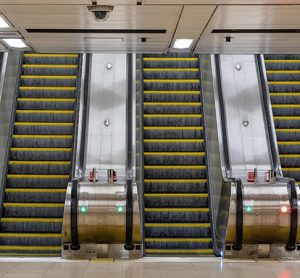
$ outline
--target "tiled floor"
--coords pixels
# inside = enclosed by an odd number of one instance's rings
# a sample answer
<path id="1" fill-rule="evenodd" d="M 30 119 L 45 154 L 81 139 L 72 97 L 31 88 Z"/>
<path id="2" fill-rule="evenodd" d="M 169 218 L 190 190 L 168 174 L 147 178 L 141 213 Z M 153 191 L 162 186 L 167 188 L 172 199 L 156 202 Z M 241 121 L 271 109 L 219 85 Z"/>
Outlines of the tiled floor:
<path id="1" fill-rule="evenodd" d="M 246 260 L 222 260 L 218 258 L 187 259 L 179 258 L 168 259 L 162 258 L 148 258 L 135 261 L 87 261 L 83 260 L 75 261 L 66 261 L 59 259 L 29 259 L 0 258 L 0 277 L 11 278 L 61 278 L 83 278 L 88 277 L 92 278 L 96 277 L 103 278 L 203 278 L 207 277 L 212 278 L 217 278 L 221 277 L 230 278 L 293 278 L 300 277 L 300 261 L 287 261 L 265 260 L 260 261 Z"/>

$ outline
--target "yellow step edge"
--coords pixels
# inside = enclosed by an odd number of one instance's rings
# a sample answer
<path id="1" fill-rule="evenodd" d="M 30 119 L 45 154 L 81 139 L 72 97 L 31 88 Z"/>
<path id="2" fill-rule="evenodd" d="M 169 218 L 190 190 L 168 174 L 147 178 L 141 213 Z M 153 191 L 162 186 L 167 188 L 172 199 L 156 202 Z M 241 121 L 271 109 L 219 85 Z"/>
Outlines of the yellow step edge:
<path id="1" fill-rule="evenodd" d="M 144 118 L 202 118 L 202 114 L 144 114 Z"/>
<path id="2" fill-rule="evenodd" d="M 73 135 L 13 135 L 12 137 L 15 139 L 72 139 L 73 137 Z"/>
<path id="3" fill-rule="evenodd" d="M 274 120 L 300 120 L 300 116 L 274 116 L 274 118 L 273 116 Z"/>
<path id="4" fill-rule="evenodd" d="M 286 97 L 293 96 L 300 96 L 300 92 L 296 93 L 298 92 L 287 92 L 289 93 L 280 92 L 276 93 L 272 92 L 271 94 L 270 92 L 270 96 L 276 96 L 274 97 L 279 96 L 288 96 Z"/>
<path id="5" fill-rule="evenodd" d="M 300 104 L 274 104 L 273 103 L 272 108 L 300 108 Z M 300 85 L 300 82 L 299 83 Z"/>
<path id="6" fill-rule="evenodd" d="M 74 102 L 77 100 L 74 98 L 17 98 L 17 101 L 24 102 Z"/>
<path id="7" fill-rule="evenodd" d="M 73 123 L 65 122 L 54 122 L 56 123 L 52 122 L 15 122 L 15 125 L 18 126 L 73 126 Z"/>
<path id="8" fill-rule="evenodd" d="M 79 54 L 56 54 L 48 53 L 50 54 L 46 53 L 27 53 L 23 55 L 25 56 L 23 57 L 57 57 L 74 58 L 79 57 Z"/>
<path id="9" fill-rule="evenodd" d="M 144 102 L 144 106 L 200 106 L 203 105 L 199 102 Z"/>
<path id="10" fill-rule="evenodd" d="M 16 113 L 19 114 L 73 114 L 76 112 L 73 110 L 16 110 Z"/>
<path id="11" fill-rule="evenodd" d="M 39 151 L 60 152 L 71 152 L 72 150 L 72 148 L 22 148 L 14 147 L 10 149 L 12 150 L 10 151 Z"/>
<path id="12" fill-rule="evenodd" d="M 9 174 L 8 173 L 7 178 L 14 179 L 27 179 L 25 178 L 34 179 L 66 179 L 70 178 L 70 175 L 47 175 L 29 174 Z"/>
<path id="13" fill-rule="evenodd" d="M 280 154 L 280 156 L 279 154 L 280 158 L 300 158 L 300 154 Z"/>
<path id="14" fill-rule="evenodd" d="M 268 63 L 300 63 L 300 60 L 296 59 L 285 59 L 287 60 L 281 59 L 277 59 L 279 60 L 273 59 L 266 59 L 265 62 Z"/>
<path id="15" fill-rule="evenodd" d="M 78 65 L 62 64 L 23 64 L 22 67 L 25 68 L 53 68 L 57 69 L 55 68 L 64 69 L 77 69 L 78 67 Z"/>
<path id="16" fill-rule="evenodd" d="M 300 74 L 300 70 L 267 70 L 267 72 L 266 70 L 267 74 Z"/>
<path id="17" fill-rule="evenodd" d="M 155 197 L 162 198 L 207 198 L 208 196 L 208 194 L 206 193 L 146 193 L 145 192 L 144 197 L 155 198 Z"/>
<path id="18" fill-rule="evenodd" d="M 1 220 L 0 222 L 32 222 L 49 223 L 47 222 L 54 223 L 59 223 L 63 221 L 63 218 L 1 218 Z"/>
<path id="19" fill-rule="evenodd" d="M 200 80 L 198 79 L 144 79 L 143 83 L 200 83 Z"/>
<path id="20" fill-rule="evenodd" d="M 268 81 L 268 84 L 271 85 L 299 85 L 300 83 L 300 81 Z"/>
<path id="21" fill-rule="evenodd" d="M 59 251 L 61 250 L 61 246 L 17 246 L 9 245 L 3 246 L 4 245 L 0 246 L 0 251 L 11 250 L 9 251 L 26 250 L 33 251 L 37 250 L 42 251 L 42 250 L 49 251 L 47 250 L 54 251 Z"/>
<path id="22" fill-rule="evenodd" d="M 294 168 L 291 167 L 289 168 L 282 168 L 282 171 L 300 171 L 300 167 L 292 167 Z"/>
<path id="23" fill-rule="evenodd" d="M 212 239 L 210 238 L 145 238 L 145 242 L 183 242 L 181 243 L 188 242 L 197 242 L 208 243 L 212 242 Z"/>
<path id="24" fill-rule="evenodd" d="M 147 156 L 199 156 L 201 157 L 205 156 L 205 152 L 144 152 L 144 155 Z"/>
<path id="25" fill-rule="evenodd" d="M 145 57 L 144 56 L 143 61 L 198 61 L 198 58 L 174 58 L 176 57 L 172 58 L 158 58 L 160 57 L 154 58 L 149 57 Z"/>
<path id="26" fill-rule="evenodd" d="M 144 68 L 144 71 L 147 72 L 199 72 L 199 69 L 197 68 Z"/>
<path id="27" fill-rule="evenodd" d="M 202 169 L 206 169 L 206 166 L 204 165 L 146 165 L 145 164 L 144 169 L 196 169 L 200 170 Z M 300 145 L 300 142 L 299 143 Z"/>
<path id="28" fill-rule="evenodd" d="M 145 129 L 143 130 L 203 130 L 203 127 L 199 126 L 194 126 L 196 127 L 190 126 L 191 127 L 181 126 L 147 126 L 143 128 Z"/>
<path id="29" fill-rule="evenodd" d="M 209 208 L 145 208 L 144 211 L 147 212 L 155 212 L 159 213 L 164 212 L 174 212 L 178 213 L 182 212 L 201 213 L 201 212 L 206 213 L 210 211 Z"/>
<path id="30" fill-rule="evenodd" d="M 209 223 L 145 223 L 145 227 L 177 227 L 194 228 L 210 228 L 211 226 L 211 224 Z"/>
<path id="31" fill-rule="evenodd" d="M 145 179 L 144 182 L 151 183 L 203 183 L 207 182 L 207 179 Z"/>
<path id="32" fill-rule="evenodd" d="M 278 141 L 278 145 L 300 145 L 300 141 Z"/>
<path id="33" fill-rule="evenodd" d="M 5 192 L 12 193 L 65 193 L 66 191 L 66 189 L 41 189 L 23 188 L 7 188 L 6 187 Z"/>
<path id="34" fill-rule="evenodd" d="M 144 139 L 144 142 L 147 143 L 203 143 L 204 141 L 204 139 Z"/>
<path id="35" fill-rule="evenodd" d="M 69 161 L 9 161 L 8 164 L 11 165 L 69 165 L 72 163 Z"/>
<path id="36" fill-rule="evenodd" d="M 59 86 L 20 86 L 19 89 L 22 90 L 45 90 L 45 91 L 49 90 L 54 91 L 52 90 L 69 91 L 76 91 L 77 88 L 76 87 L 66 86 L 67 87 Z"/>
<path id="37" fill-rule="evenodd" d="M 214 253 L 213 249 L 145 249 L 145 253 L 151 254 L 149 253 L 156 254 L 214 254 Z"/>
<path id="38" fill-rule="evenodd" d="M 60 207 L 64 207 L 64 203 L 3 203 L 3 206 L 6 207 L 47 207 L 51 208 Z"/>
<path id="39" fill-rule="evenodd" d="M 155 94 L 162 95 L 167 94 L 184 95 L 188 95 L 190 94 L 195 95 L 199 95 L 201 92 L 197 90 L 183 91 L 164 91 L 146 90 L 145 89 L 144 94 Z"/>
<path id="40" fill-rule="evenodd" d="M 284 132 L 288 133 L 293 132 L 300 132 L 300 129 L 275 129 L 276 132 Z"/>
<path id="41" fill-rule="evenodd" d="M 13 238 L 22 237 L 26 237 L 35 238 L 40 237 L 57 238 L 61 238 L 62 236 L 62 234 L 58 234 L 52 233 L 54 234 L 46 233 L 0 233 L 0 237 Z"/>
<path id="42" fill-rule="evenodd" d="M 77 79 L 77 76 L 59 76 L 61 75 L 57 76 L 47 75 L 49 76 L 45 75 L 21 75 L 21 79 L 71 79 L 73 80 Z"/>

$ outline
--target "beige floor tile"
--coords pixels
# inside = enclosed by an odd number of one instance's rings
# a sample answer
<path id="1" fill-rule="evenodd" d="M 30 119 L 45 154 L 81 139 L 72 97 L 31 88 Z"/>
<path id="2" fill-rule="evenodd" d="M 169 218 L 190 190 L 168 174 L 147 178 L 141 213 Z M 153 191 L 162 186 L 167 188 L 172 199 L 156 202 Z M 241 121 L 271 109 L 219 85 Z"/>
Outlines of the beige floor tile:
<path id="1" fill-rule="evenodd" d="M 121 272 L 117 273 L 118 272 L 107 272 L 91 271 L 87 271 L 83 274 L 82 278 L 122 278 Z"/>
<path id="2" fill-rule="evenodd" d="M 19 263 L 20 262 L 1 262 L 0 265 L 0 271 L 8 271 L 13 268 L 17 266 Z"/>

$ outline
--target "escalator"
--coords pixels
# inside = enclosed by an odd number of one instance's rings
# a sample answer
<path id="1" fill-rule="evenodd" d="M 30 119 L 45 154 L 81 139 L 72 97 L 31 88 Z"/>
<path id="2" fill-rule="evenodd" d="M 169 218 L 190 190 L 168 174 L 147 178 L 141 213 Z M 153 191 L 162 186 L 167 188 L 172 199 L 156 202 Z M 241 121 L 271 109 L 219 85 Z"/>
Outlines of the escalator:
<path id="1" fill-rule="evenodd" d="M 298 183 L 300 180 L 300 55 L 265 55 L 265 64 L 272 107 L 274 123 L 276 132 L 278 147 L 282 170 L 285 177 L 294 178 Z"/>
<path id="2" fill-rule="evenodd" d="M 5 188 L 0 227 L 0 255 L 7 255 L 60 256 L 61 246 L 61 234 L 66 188 L 71 175 L 74 138 L 75 121 L 78 108 L 77 99 L 79 92 L 80 58 L 79 54 L 24 54 L 23 58 L 15 107 L 15 117 L 13 123 L 9 154 L 8 155 L 6 181 L 2 186 Z"/>
<path id="3" fill-rule="evenodd" d="M 144 233 L 145 255 L 186 255 L 213 254 L 212 246 L 210 216 L 208 201 L 208 188 L 205 146 L 200 86 L 200 78 L 199 61 L 197 56 L 188 54 L 179 54 L 157 55 L 143 55 L 144 132 Z"/>

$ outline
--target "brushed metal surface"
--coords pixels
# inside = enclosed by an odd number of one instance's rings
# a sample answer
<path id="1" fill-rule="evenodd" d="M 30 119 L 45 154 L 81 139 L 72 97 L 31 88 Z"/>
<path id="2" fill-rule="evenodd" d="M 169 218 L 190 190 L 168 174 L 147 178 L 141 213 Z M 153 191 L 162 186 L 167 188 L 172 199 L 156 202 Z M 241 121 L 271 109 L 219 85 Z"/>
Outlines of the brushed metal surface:
<path id="1" fill-rule="evenodd" d="M 0 181 L 2 181 L 3 175 L 3 170 L 5 163 L 7 148 L 12 113 L 13 113 L 12 108 L 15 96 L 16 84 L 17 86 L 18 69 L 20 56 L 20 52 L 10 52 L 7 58 L 7 62 L 5 64 L 5 58 L 1 70 L 1 85 L 3 81 L 3 85 L 1 89 L 0 98 L 0 158 Z M 7 54 L 4 55 L 7 56 Z"/>
<path id="2" fill-rule="evenodd" d="M 268 146 L 266 130 L 262 109 L 262 105 L 254 55 L 220 55 L 220 60 L 221 78 L 227 126 L 228 146 L 231 165 L 231 171 L 232 177 L 241 178 L 243 182 L 247 180 L 247 172 L 257 167 L 258 172 L 258 177 L 260 181 L 264 181 L 265 172 L 271 169 L 270 151 Z M 235 69 L 237 64 L 240 64 L 241 68 L 240 70 Z M 246 121 L 249 125 L 243 125 Z"/>
<path id="3" fill-rule="evenodd" d="M 247 183 L 243 184 L 243 208 L 244 206 L 243 215 L 243 244 L 287 244 L 289 238 L 291 217 L 290 212 L 282 213 L 280 209 L 283 206 L 290 208 L 290 203 L 289 184 L 282 182 L 277 182 L 275 183 L 261 183 L 257 184 L 251 183 Z M 230 208 L 226 239 L 226 243 L 230 244 L 234 243 L 236 224 L 236 190 L 235 186 L 232 186 L 231 193 Z M 298 228 L 297 238 L 297 242 L 300 242 L 300 233 Z M 252 212 L 247 212 L 246 207 L 252 207 Z M 297 187 L 298 201 L 300 205 L 299 196 L 299 187 Z M 298 227 L 299 225 L 299 206 L 298 206 Z"/>
<path id="4" fill-rule="evenodd" d="M 80 244 L 120 244 L 125 243 L 126 199 L 126 191 L 125 184 L 121 183 L 107 184 L 109 183 L 101 182 L 91 183 L 87 181 L 83 181 L 79 183 L 78 192 L 78 235 Z M 133 186 L 133 240 L 134 244 L 141 244 L 139 204 L 136 185 Z M 67 244 L 71 241 L 70 218 L 70 212 L 71 184 L 68 185 L 63 222 L 63 244 Z M 124 209 L 121 213 L 117 211 L 118 207 L 122 207 Z M 86 212 L 82 212 L 83 206 L 86 210 Z"/>

